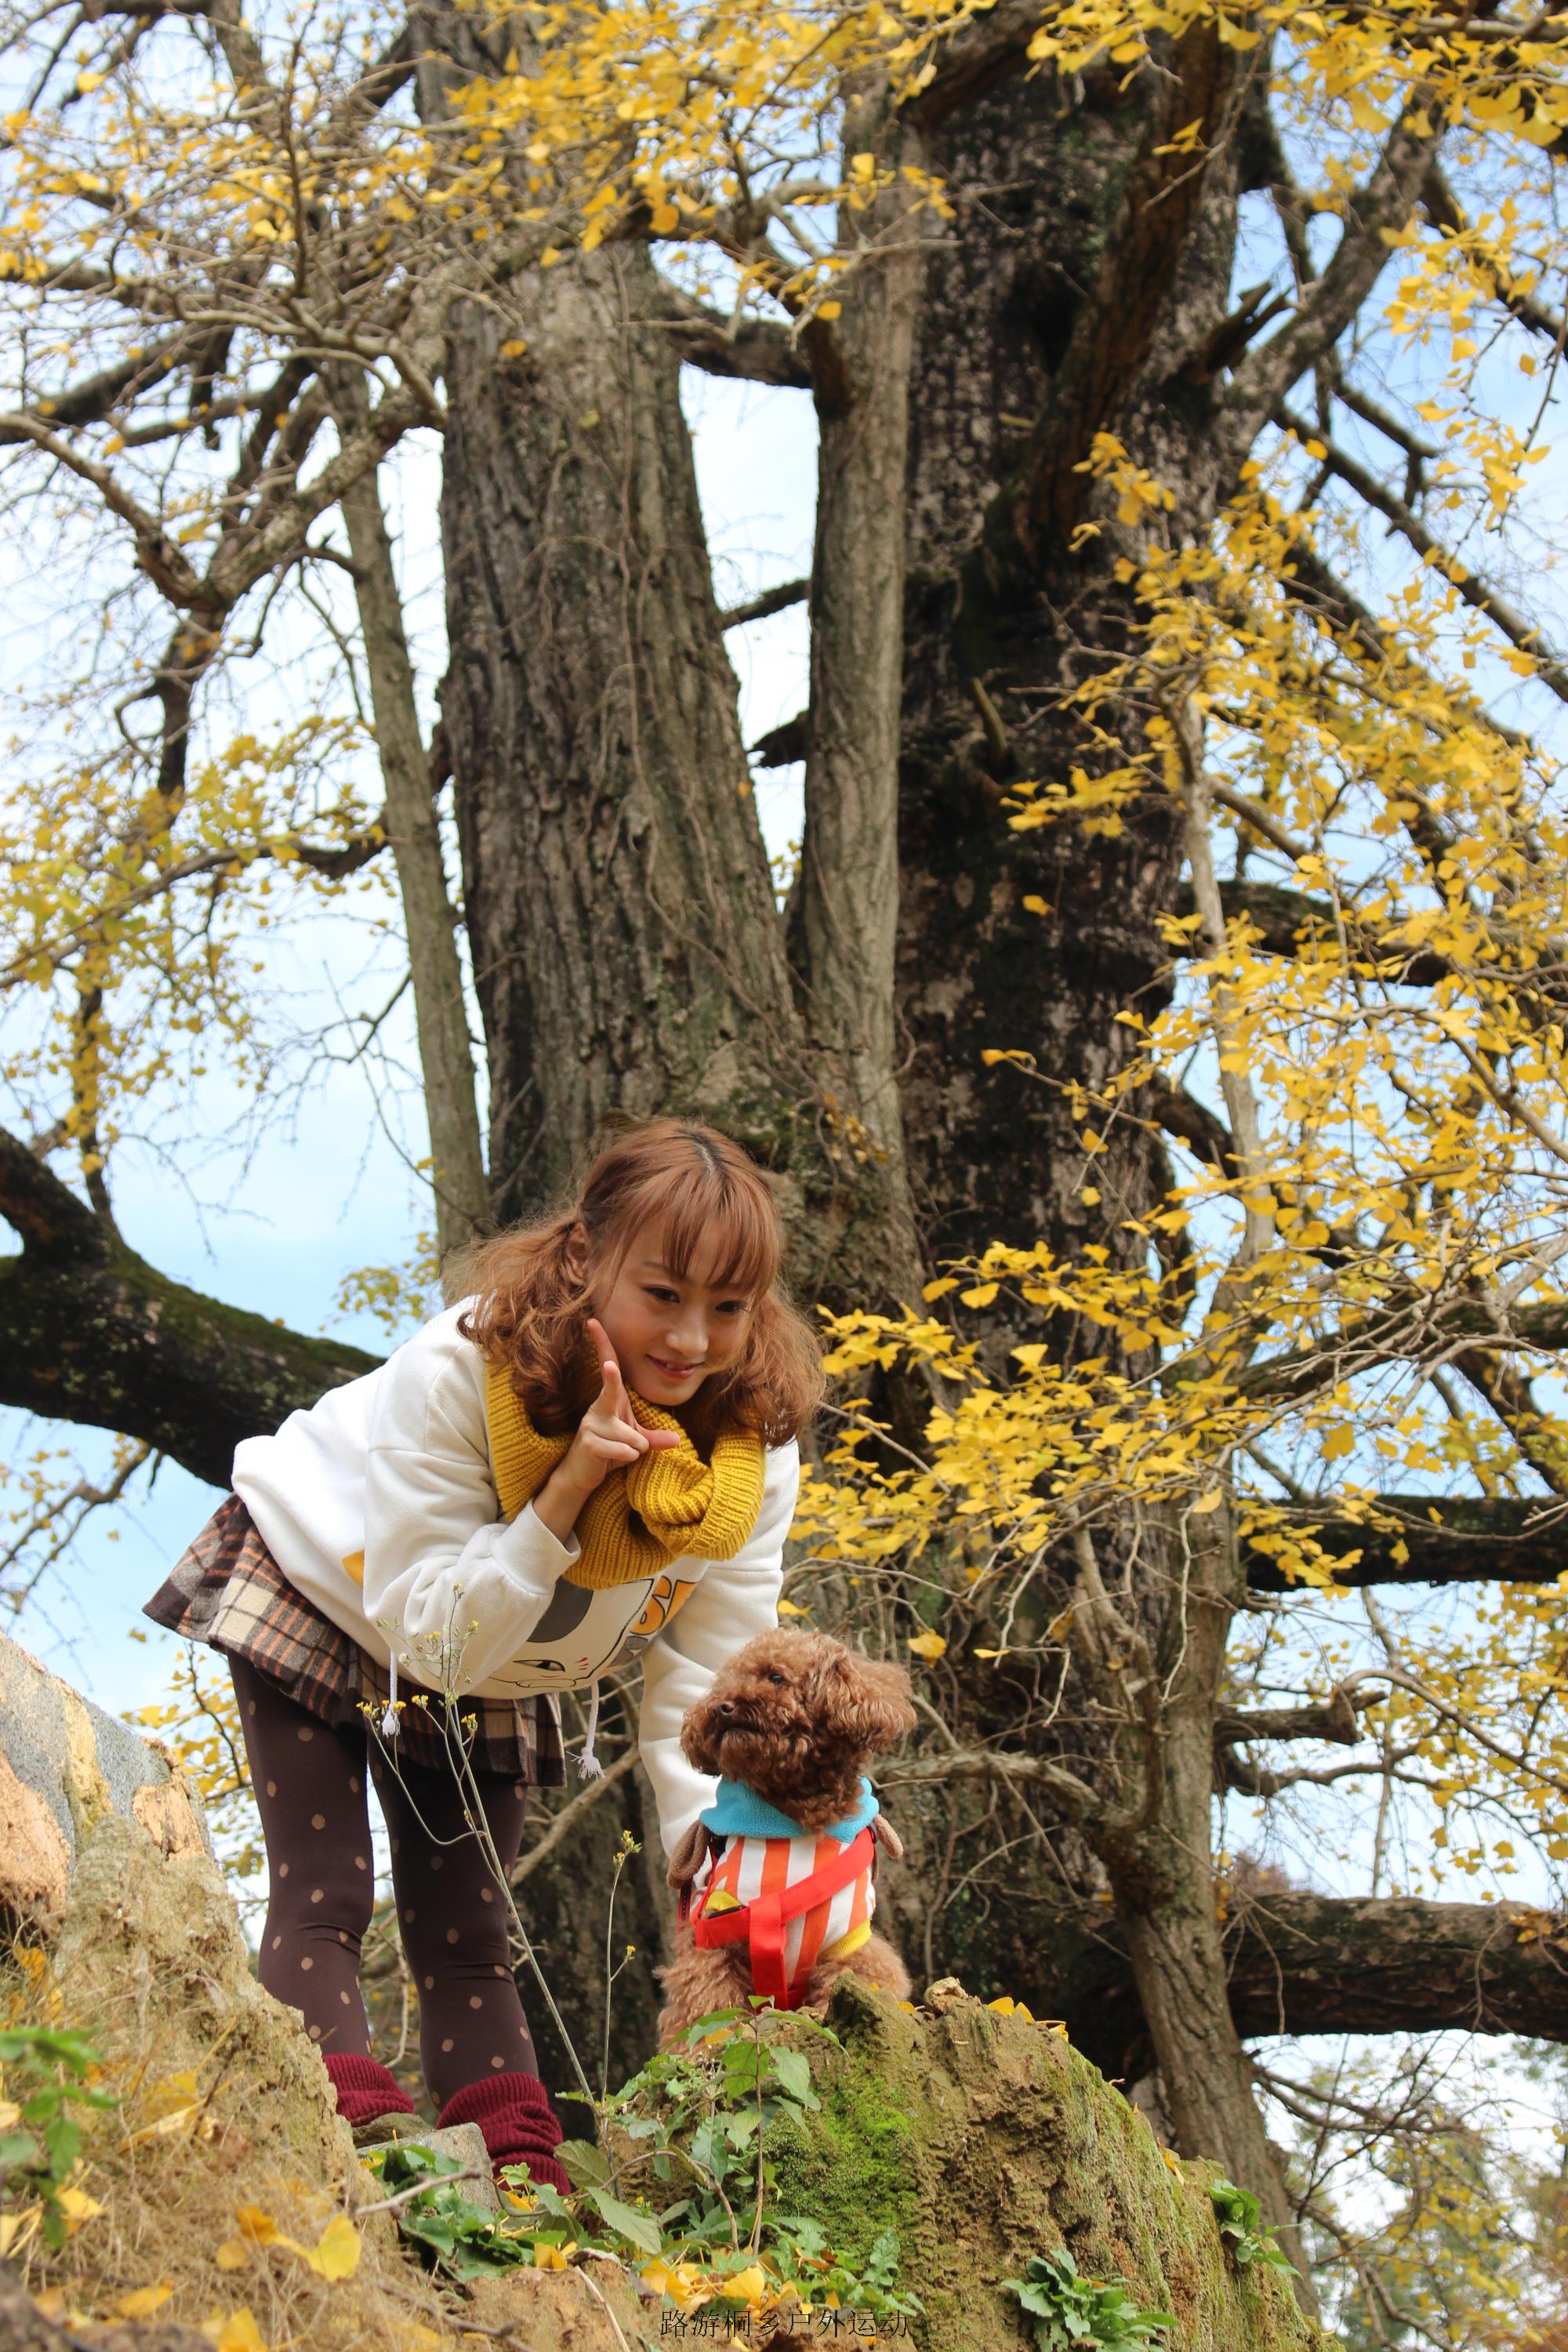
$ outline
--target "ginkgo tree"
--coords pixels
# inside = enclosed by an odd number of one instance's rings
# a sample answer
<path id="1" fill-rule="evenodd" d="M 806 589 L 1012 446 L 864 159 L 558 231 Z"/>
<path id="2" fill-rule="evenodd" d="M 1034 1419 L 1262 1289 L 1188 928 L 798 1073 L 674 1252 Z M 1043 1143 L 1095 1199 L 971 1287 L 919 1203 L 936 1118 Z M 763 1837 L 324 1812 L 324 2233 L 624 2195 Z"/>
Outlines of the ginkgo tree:
<path id="1" fill-rule="evenodd" d="M 703 15 L 608 6 L 241 19 L 232 6 L 32 14 L 13 31 L 6 493 L 22 516 L 51 500 L 113 578 L 111 649 L 54 690 L 75 731 L 18 778 L 6 850 L 17 1134 L 0 1149 L 0 1208 L 21 1239 L 0 1288 L 6 1402 L 106 1428 L 221 1484 L 234 1442 L 366 1360 L 174 1288 L 114 1228 L 110 1177 L 129 1106 L 184 1084 L 189 1019 L 241 1058 L 263 1013 L 244 988 L 242 943 L 313 893 L 396 889 L 418 1016 L 440 1240 L 530 1207 L 564 1180 L 608 1109 L 697 1109 L 744 1137 L 778 1178 L 802 1292 L 826 1304 L 850 1395 L 807 1495 L 790 1604 L 924 1664 L 925 1729 L 888 1780 L 912 1852 L 886 1897 L 910 1955 L 1045 2005 L 1191 2149 L 1289 2212 L 1247 2044 L 1264 2033 L 1458 2026 L 1562 2037 L 1552 1868 L 1565 1843 L 1557 1609 L 1564 1450 L 1550 1372 L 1563 1343 L 1563 805 L 1554 740 L 1568 679 L 1549 632 L 1563 251 L 1555 216 L 1567 20 L 1551 7 L 1216 7 L 1208 0 L 925 8 L 737 0 Z M 678 394 L 683 364 L 810 394 L 821 449 L 811 577 L 720 609 Z M 804 768 L 800 868 L 779 913 L 739 731 L 724 632 L 804 596 L 811 626 L 810 705 L 752 754 Z M 439 441 L 447 664 L 435 737 L 423 734 L 377 468 L 407 436 Z M 226 660 L 312 625 L 344 657 L 310 727 L 247 745 L 223 740 L 214 691 Z M 1286 1818 L 1310 1796 L 1319 1844 L 1367 1832 L 1366 1898 L 1228 1871 L 1215 1843 L 1215 1795 Z M 482 1152 L 447 893 L 458 879 L 491 1105 Z M 1420 1843 L 1453 1873 L 1531 1863 L 1528 1906 L 1452 1901 Z M 580 1816 L 577 1874 L 640 1806 L 626 1778 Z M 342 789 L 349 743 L 374 744 L 384 797 Z M 448 785 L 459 878 L 446 872 L 436 799 Z"/>

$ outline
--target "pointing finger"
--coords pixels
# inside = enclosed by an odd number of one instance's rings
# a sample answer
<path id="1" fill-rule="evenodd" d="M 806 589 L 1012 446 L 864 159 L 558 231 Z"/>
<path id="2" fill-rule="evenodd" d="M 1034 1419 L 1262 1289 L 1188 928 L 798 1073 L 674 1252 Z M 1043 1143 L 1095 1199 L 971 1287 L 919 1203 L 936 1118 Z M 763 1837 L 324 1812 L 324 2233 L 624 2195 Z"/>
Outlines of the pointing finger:
<path id="1" fill-rule="evenodd" d="M 596 1318 L 588 1318 L 586 1328 L 601 1364 L 602 1376 L 606 1382 L 613 1374 L 618 1381 L 618 1369 L 613 1347 L 602 1325 Z"/>

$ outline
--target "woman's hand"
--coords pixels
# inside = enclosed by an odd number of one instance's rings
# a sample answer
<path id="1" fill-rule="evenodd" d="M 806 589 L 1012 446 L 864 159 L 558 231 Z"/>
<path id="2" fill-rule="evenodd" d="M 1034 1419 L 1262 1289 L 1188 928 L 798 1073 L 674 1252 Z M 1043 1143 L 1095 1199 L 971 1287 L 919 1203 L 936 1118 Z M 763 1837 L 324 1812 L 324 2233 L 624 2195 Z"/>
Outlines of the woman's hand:
<path id="1" fill-rule="evenodd" d="M 668 1449 L 680 1443 L 676 1432 L 644 1428 L 633 1411 L 611 1344 L 598 1320 L 590 1318 L 586 1327 L 601 1360 L 601 1388 L 596 1398 L 584 1413 L 567 1453 L 533 1499 L 534 1515 L 564 1544 L 587 1500 L 612 1469 L 629 1465 L 648 1451 Z"/>

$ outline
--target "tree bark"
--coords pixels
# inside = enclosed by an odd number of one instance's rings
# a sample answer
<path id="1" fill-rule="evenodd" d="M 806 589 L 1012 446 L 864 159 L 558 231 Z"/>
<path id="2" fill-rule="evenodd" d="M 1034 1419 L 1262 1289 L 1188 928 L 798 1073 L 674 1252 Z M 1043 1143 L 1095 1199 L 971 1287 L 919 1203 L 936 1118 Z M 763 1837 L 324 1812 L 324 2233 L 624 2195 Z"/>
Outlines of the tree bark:
<path id="1" fill-rule="evenodd" d="M 810 331 L 819 444 L 816 543 L 811 584 L 811 690 L 798 909 L 799 956 L 807 1028 L 826 1083 L 834 1147 L 878 1173 L 866 1205 L 883 1223 L 886 1266 L 903 1297 L 915 1301 L 922 1276 L 907 1176 L 902 1111 L 897 1081 L 894 990 L 899 907 L 898 807 L 901 716 L 905 495 L 910 365 L 921 271 L 921 211 L 910 190 L 897 186 L 861 208 L 841 207 L 840 249 L 847 262 L 840 319 Z M 847 177 L 859 153 L 897 168 L 920 165 L 921 150 L 913 128 L 899 125 L 881 89 L 863 92 L 847 106 L 843 142 Z"/>
<path id="2" fill-rule="evenodd" d="M 1112 516 L 1095 513 L 1100 535 L 1073 547 L 1080 508 L 1033 529 L 1027 559 L 1012 541 L 995 551 L 996 518 L 1017 509 L 1026 452 L 1047 448 L 1055 476 L 1089 496 L 1088 478 L 1075 473 L 1099 429 L 1115 430 L 1138 463 L 1180 488 L 1176 531 L 1199 530 L 1214 499 L 1214 467 L 1204 403 L 1167 394 L 1179 352 L 1224 316 L 1234 247 L 1234 192 L 1214 166 L 1175 203 L 1131 205 L 1142 157 L 1173 104 L 1207 123 L 1223 99 L 1223 70 L 1210 59 L 1168 79 L 1180 97 L 1162 97 L 1152 76 L 1088 75 L 1078 105 L 1047 76 L 1004 85 L 952 121 L 935 140 L 931 160 L 958 208 L 952 235 L 930 258 L 914 370 L 906 657 L 900 1003 L 911 1056 L 903 1088 L 915 1191 L 929 1256 L 979 1250 L 995 1234 L 1039 1236 L 1066 1255 L 1093 1242 L 1127 1254 L 1125 1221 L 1152 1208 L 1170 1181 L 1160 1139 L 1131 1120 L 1114 1125 L 1089 1166 L 1067 1088 L 1103 1086 L 1125 1062 L 1133 1034 L 1114 1019 L 1131 1003 L 1151 1016 L 1165 998 L 1169 961 L 1154 922 L 1176 892 L 1182 850 L 1171 811 L 1142 806 L 1115 835 L 1066 824 L 1019 835 L 1009 830 L 1004 796 L 1021 779 L 1066 779 L 1086 747 L 1058 700 L 1137 620 L 1115 560 L 1130 551 Z M 1039 1080 L 981 1058 L 995 1047 L 1031 1052 Z M 1156 226 L 1181 215 L 1188 233 L 1173 252 L 1152 247 Z M 1100 1335 L 1061 1333 L 1065 1352 L 1100 1352 Z M 1114 370 L 1100 345 L 1116 338 Z"/>
<path id="3" fill-rule="evenodd" d="M 384 788 L 384 822 L 393 849 L 404 916 L 430 1148 L 438 1253 L 443 1256 L 489 1229 L 489 1209 L 461 968 L 426 751 L 421 735 L 401 601 L 376 475 L 368 471 L 352 488 L 341 502 L 355 572 L 355 591 Z M 351 430 L 368 411 L 362 380 L 341 369 L 334 372 L 334 402 Z"/>

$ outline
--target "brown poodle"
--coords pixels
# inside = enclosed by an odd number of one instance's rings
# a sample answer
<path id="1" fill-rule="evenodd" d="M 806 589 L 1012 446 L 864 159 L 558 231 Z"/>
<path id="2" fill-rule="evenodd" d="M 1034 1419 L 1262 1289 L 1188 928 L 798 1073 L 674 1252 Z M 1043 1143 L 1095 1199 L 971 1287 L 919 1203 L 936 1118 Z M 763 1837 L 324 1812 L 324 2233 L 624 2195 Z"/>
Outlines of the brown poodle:
<path id="1" fill-rule="evenodd" d="M 889 1944 L 868 1929 L 877 1843 L 896 1859 L 902 1843 L 879 1812 L 852 1847 L 822 1838 L 820 1832 L 864 1810 L 863 1770 L 869 1759 L 916 1727 L 904 1668 L 863 1658 L 824 1633 L 782 1628 L 756 1636 L 730 1660 L 682 1722 L 681 1748 L 695 1769 L 740 1785 L 788 1821 L 797 1836 L 747 1833 L 734 1824 L 769 1819 L 740 1798 L 720 1806 L 721 1825 L 694 1822 L 671 1857 L 668 1877 L 683 1897 L 676 1958 L 659 1971 L 667 1998 L 658 2026 L 660 2048 L 674 2047 L 692 2021 L 718 2009 L 743 2006 L 753 1989 L 771 1992 L 777 2005 L 820 2013 L 839 1974 L 847 1969 L 903 2000 L 910 1994 L 909 1974 Z M 768 1890 L 789 1889 L 816 1872 L 817 1886 L 825 1862 L 859 1872 L 831 1894 L 820 1886 L 808 1902 L 785 1900 L 784 1924 L 764 1925 Z M 696 1918 L 700 1915 L 709 1925 L 734 1916 L 735 1940 L 699 1946 Z M 686 1916 L 688 1900 L 700 1876 L 697 1914 Z"/>

